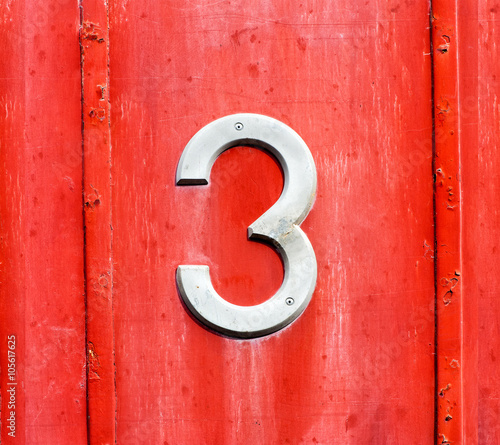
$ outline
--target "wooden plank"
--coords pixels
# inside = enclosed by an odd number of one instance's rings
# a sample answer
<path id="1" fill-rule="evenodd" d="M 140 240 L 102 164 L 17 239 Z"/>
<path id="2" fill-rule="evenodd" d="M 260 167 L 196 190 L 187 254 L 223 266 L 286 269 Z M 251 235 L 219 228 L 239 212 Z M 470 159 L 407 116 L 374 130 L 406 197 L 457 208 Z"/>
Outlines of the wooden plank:
<path id="1" fill-rule="evenodd" d="M 478 144 L 478 92 L 477 85 L 478 67 L 477 50 L 478 46 L 477 5 L 475 1 L 456 2 L 443 0 L 433 1 L 433 19 L 432 24 L 434 59 L 435 153 L 436 200 L 437 360 L 437 444 L 460 443 L 492 443 L 487 441 L 478 441 L 478 302 L 477 286 L 481 273 L 476 276 L 477 251 L 475 246 L 479 233 L 477 229 L 477 206 L 483 197 L 477 190 L 478 170 L 477 148 Z"/>
<path id="2" fill-rule="evenodd" d="M 93 444 L 115 444 L 115 409 L 116 405 L 115 384 L 113 318 L 113 273 L 111 207 L 111 152 L 109 102 L 107 1 L 101 0 L 84 0 L 82 4 L 82 24 L 80 36 L 81 50 L 83 104 L 82 109 L 83 126 L 84 172 L 85 257 L 87 305 L 87 343 L 88 421 L 89 441 Z"/>
<path id="3" fill-rule="evenodd" d="M 434 434 L 434 300 L 431 75 L 427 2 L 394 5 L 320 1 L 310 2 L 162 2 L 110 1 L 110 59 L 112 159 L 112 196 L 117 408 L 117 441 L 121 444 L 178 443 L 285 443 L 432 443 Z M 180 264 L 209 264 L 216 289 L 230 301 L 249 304 L 271 296 L 283 277 L 276 255 L 266 247 L 245 241 L 246 227 L 274 202 L 282 184 L 278 169 L 264 154 L 245 147 L 221 155 L 207 187 L 174 187 L 175 168 L 183 148 L 196 131 L 214 119 L 235 112 L 255 112 L 278 118 L 296 130 L 310 147 L 318 167 L 318 197 L 303 227 L 315 248 L 319 266 L 318 286 L 309 308 L 294 324 L 274 335 L 257 340 L 238 341 L 214 335 L 194 322 L 182 307 L 175 286 L 175 268 Z"/>
<path id="4" fill-rule="evenodd" d="M 462 284 L 463 294 L 461 315 L 462 331 L 462 354 L 461 363 L 462 385 L 462 404 L 463 410 L 461 443 L 495 443 L 482 436 L 478 422 L 480 418 L 484 418 L 484 410 L 479 410 L 478 397 L 479 369 L 483 369 L 483 361 L 480 357 L 479 344 L 478 315 L 480 295 L 477 291 L 478 282 L 483 280 L 479 259 L 482 255 L 477 241 L 482 238 L 477 207 L 484 199 L 477 180 L 483 175 L 478 168 L 478 147 L 480 123 L 479 119 L 478 98 L 484 97 L 478 88 L 478 73 L 482 72 L 478 63 L 480 46 L 479 41 L 480 30 L 478 26 L 478 2 L 474 1 L 457 2 L 459 38 L 460 115 L 461 164 L 460 171 L 460 179 L 462 202 Z M 498 422 L 491 426 L 491 431 L 498 430 Z"/>
<path id="5" fill-rule="evenodd" d="M 0 205 L 0 334 L 1 444 L 86 444 L 85 341 L 82 211 L 81 188 L 82 177 L 80 77 L 78 35 L 79 13 L 77 4 L 63 0 L 46 3 L 28 1 L 0 2 L 0 59 Z M 15 374 L 8 374 L 8 351 L 15 352 Z M 9 349 L 7 338 L 16 337 L 15 350 Z"/>
<path id="6" fill-rule="evenodd" d="M 454 2 L 445 0 L 432 2 L 432 25 L 435 133 L 435 151 L 434 170 L 435 180 L 436 274 L 437 346 L 436 388 L 438 392 L 437 401 L 437 443 L 442 444 L 452 443 L 462 437 L 463 414 L 462 395 L 462 325 L 461 321 L 462 311 L 462 259 L 461 240 L 462 230 L 461 207 L 460 164 L 461 147 L 459 114 L 460 97 L 457 93 L 459 89 L 457 12 Z"/>
<path id="7" fill-rule="evenodd" d="M 479 428 L 478 435 L 478 443 L 500 444 L 500 375 L 497 362 L 500 345 L 500 312 L 499 293 L 500 285 L 497 269 L 499 262 L 499 236 L 500 222 L 497 208 L 499 200 L 500 184 L 500 138 L 498 98 L 500 94 L 498 50 L 498 44 L 500 37 L 499 8 L 496 2 L 481 0 L 477 6 L 478 21 L 476 61 L 476 68 L 479 75 L 477 85 L 477 136 L 476 149 L 469 155 L 474 161 L 468 165 L 467 173 L 471 179 L 468 190 L 469 216 L 468 245 L 471 258 L 469 265 L 473 276 L 477 300 L 477 317 L 478 334 L 475 345 L 478 357 L 477 383 L 474 387 L 478 398 L 477 407 Z"/>

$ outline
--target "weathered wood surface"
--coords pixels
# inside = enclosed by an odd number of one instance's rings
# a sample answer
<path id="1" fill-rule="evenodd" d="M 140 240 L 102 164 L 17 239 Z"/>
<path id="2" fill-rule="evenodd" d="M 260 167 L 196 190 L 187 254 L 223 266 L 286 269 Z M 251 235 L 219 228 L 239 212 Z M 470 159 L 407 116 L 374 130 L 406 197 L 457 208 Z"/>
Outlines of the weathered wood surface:
<path id="1" fill-rule="evenodd" d="M 497 357 L 499 330 L 497 261 L 498 141 L 498 7 L 494 1 L 433 0 L 431 18 L 428 2 L 270 1 L 242 2 L 83 0 L 80 6 L 64 0 L 43 4 L 25 0 L 0 2 L 0 328 L 1 442 L 7 444 L 205 444 L 345 443 L 349 444 L 500 443 Z M 215 335 L 195 322 L 182 305 L 175 284 L 175 268 L 181 264 L 209 264 L 216 290 L 230 302 L 249 306 L 264 301 L 278 289 L 284 274 L 279 256 L 268 246 L 246 240 L 246 228 L 276 201 L 284 183 L 278 165 L 268 154 L 250 147 L 233 148 L 216 160 L 209 186 L 175 187 L 175 168 L 185 145 L 198 130 L 216 118 L 239 112 L 260 113 L 279 119 L 299 133 L 311 149 L 318 171 L 318 192 L 314 206 L 302 226 L 314 246 L 318 261 L 318 284 L 310 306 L 298 320 L 276 334 L 254 340 L 235 340 Z M 15 335 L 15 438 L 9 436 L 9 337 Z"/>
<path id="2" fill-rule="evenodd" d="M 80 56 L 78 40 L 80 18 L 77 4 L 63 0 L 47 3 L 27 1 L 0 1 L 0 292 L 1 444 L 86 444 L 85 300 L 84 291 L 82 198 L 81 97 Z M 7 337 L 16 337 L 14 381 L 9 378 Z M 9 383 L 16 383 L 15 408 L 10 408 Z M 15 437 L 9 436 L 11 411 L 15 412 Z"/>
<path id="3" fill-rule="evenodd" d="M 397 5 L 342 2 L 149 2 L 110 2 L 110 50 L 114 306 L 118 443 L 212 443 L 223 444 L 246 443 L 432 443 L 434 433 L 434 301 L 431 68 L 428 4 Z M 175 268 L 180 264 L 209 264 L 217 291 L 231 301 L 249 305 L 268 297 L 279 287 L 282 277 L 279 259 L 268 247 L 246 241 L 246 227 L 274 202 L 282 187 L 278 168 L 266 155 L 249 148 L 234 149 L 220 157 L 207 187 L 175 187 L 175 168 L 185 144 L 202 127 L 218 117 L 238 112 L 262 113 L 281 120 L 300 134 L 312 151 L 318 170 L 318 193 L 314 207 L 302 225 L 317 253 L 319 271 L 317 288 L 310 306 L 296 322 L 277 334 L 257 340 L 240 341 L 219 337 L 197 325 L 182 307 L 175 286 Z"/>

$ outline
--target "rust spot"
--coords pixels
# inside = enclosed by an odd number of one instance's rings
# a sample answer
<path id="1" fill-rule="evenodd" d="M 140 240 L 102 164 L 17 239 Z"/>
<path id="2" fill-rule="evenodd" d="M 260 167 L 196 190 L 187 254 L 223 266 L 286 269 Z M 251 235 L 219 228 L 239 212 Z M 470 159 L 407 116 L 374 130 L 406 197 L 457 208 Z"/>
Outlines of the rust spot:
<path id="1" fill-rule="evenodd" d="M 85 206 L 89 208 L 93 209 L 97 206 L 100 205 L 100 199 L 96 198 L 98 199 L 92 200 L 88 200 L 85 202 Z"/>
<path id="2" fill-rule="evenodd" d="M 451 384 L 447 384 L 447 386 L 446 387 L 441 389 L 439 393 L 440 398 L 441 397 L 444 397 L 445 393 L 446 392 L 450 390 L 451 388 Z"/>
<path id="3" fill-rule="evenodd" d="M 101 122 L 105 120 L 105 109 L 101 107 L 97 108 L 91 108 L 91 110 L 89 112 L 89 116 L 92 118 L 98 119 Z"/>
<path id="4" fill-rule="evenodd" d="M 452 300 L 453 292 L 454 294 L 454 289 L 457 285 L 459 281 L 457 277 L 453 277 L 449 279 L 445 277 L 441 277 L 440 284 L 444 287 L 449 287 L 449 288 L 443 297 L 443 301 L 446 306 L 450 304 Z"/>
<path id="5" fill-rule="evenodd" d="M 98 43 L 102 43 L 105 41 L 100 34 L 101 33 L 101 29 L 99 25 L 95 23 L 86 21 L 82 25 L 80 30 L 81 40 L 97 41 Z"/>
<path id="6" fill-rule="evenodd" d="M 442 38 L 444 42 L 435 49 L 442 54 L 444 54 L 448 52 L 449 51 L 450 43 L 451 38 L 447 35 L 442 35 L 441 38 Z"/>
<path id="7" fill-rule="evenodd" d="M 439 445 L 449 445 L 450 443 L 450 442 L 446 437 L 444 434 L 440 434 L 440 435 L 442 438 L 442 440 Z"/>
<path id="8" fill-rule="evenodd" d="M 92 193 L 88 194 L 85 200 L 85 208 L 88 209 L 93 209 L 101 203 L 100 199 L 100 195 L 96 188 L 91 185 L 90 186 L 94 192 L 95 193 Z"/>
<path id="9" fill-rule="evenodd" d="M 450 291 L 447 291 L 443 298 L 443 301 L 445 306 L 449 305 L 452 301 L 452 297 L 453 293 L 450 289 Z"/>

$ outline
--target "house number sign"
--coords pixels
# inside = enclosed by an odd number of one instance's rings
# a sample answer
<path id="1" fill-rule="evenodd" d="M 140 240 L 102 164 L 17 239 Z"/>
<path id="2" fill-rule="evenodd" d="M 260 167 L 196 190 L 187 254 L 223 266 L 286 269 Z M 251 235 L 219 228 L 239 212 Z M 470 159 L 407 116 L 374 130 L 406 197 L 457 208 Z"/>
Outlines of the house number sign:
<path id="1" fill-rule="evenodd" d="M 316 257 L 311 243 L 299 226 L 306 217 L 315 198 L 317 180 L 314 160 L 307 146 L 297 133 L 280 121 L 259 114 L 235 114 L 216 120 L 202 128 L 189 142 L 182 153 L 176 172 L 176 184 L 181 185 L 197 185 L 208 184 L 211 169 L 217 157 L 226 150 L 236 146 L 254 146 L 269 152 L 280 162 L 284 175 L 284 186 L 282 194 L 275 204 L 248 227 L 248 239 L 258 239 L 275 247 L 281 256 L 284 264 L 284 280 L 276 294 L 263 303 L 252 306 L 241 306 L 230 303 L 219 296 L 212 285 L 208 265 L 180 265 L 176 272 L 177 285 L 185 305 L 202 324 L 223 335 L 238 338 L 253 338 L 270 334 L 283 328 L 300 316 L 310 301 L 316 284 L 317 270 Z"/>

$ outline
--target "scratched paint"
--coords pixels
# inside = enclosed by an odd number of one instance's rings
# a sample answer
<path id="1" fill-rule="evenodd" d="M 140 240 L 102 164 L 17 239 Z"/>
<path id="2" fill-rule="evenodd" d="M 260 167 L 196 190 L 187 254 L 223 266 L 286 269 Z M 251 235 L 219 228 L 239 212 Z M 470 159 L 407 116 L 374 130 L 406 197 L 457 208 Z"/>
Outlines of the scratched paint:
<path id="1" fill-rule="evenodd" d="M 58 0 L 49 3 L 4 1 L 0 3 L 0 131 L 0 337 L 1 443 L 22 445 L 39 443 L 83 445 L 87 443 L 86 425 L 85 338 L 82 211 L 81 88 L 78 37 L 79 12 L 77 3 Z M 9 377 L 7 339 L 14 335 L 16 339 L 15 356 L 16 408 L 10 408 L 6 390 L 12 382 Z M 7 428 L 10 424 L 11 411 L 15 412 L 15 429 Z"/>
<path id="2" fill-rule="evenodd" d="M 490 80 L 478 82 L 481 63 L 488 58 L 487 51 L 477 43 L 482 30 L 478 24 L 478 3 L 474 1 L 459 2 L 433 1 L 434 78 L 436 199 L 437 345 L 437 397 L 436 440 L 438 444 L 459 443 L 494 443 L 498 422 L 491 423 L 494 406 L 488 396 L 481 400 L 482 376 L 495 376 L 486 366 L 485 353 L 490 346 L 479 347 L 478 334 L 483 323 L 479 321 L 479 314 L 494 314 L 494 306 L 489 306 L 478 291 L 489 275 L 481 263 L 483 245 L 477 241 L 493 234 L 478 227 L 478 213 L 482 207 L 482 201 L 489 196 L 487 189 L 478 187 L 478 181 L 483 175 L 482 142 L 481 135 L 492 131 L 492 120 L 479 118 L 478 97 L 486 98 Z M 488 224 L 489 217 L 484 217 L 479 225 Z"/>
<path id="3" fill-rule="evenodd" d="M 472 362 L 468 372 L 465 388 L 469 389 L 468 406 L 477 408 L 470 411 L 466 424 L 469 438 L 473 440 L 477 437 L 477 443 L 500 443 L 499 421 L 500 403 L 498 360 L 500 307 L 498 301 L 498 275 L 495 268 L 498 263 L 498 240 L 500 223 L 497 210 L 498 194 L 500 187 L 498 172 L 500 167 L 499 148 L 500 113 L 499 106 L 500 88 L 498 76 L 498 61 L 495 55 L 499 37 L 499 8 L 495 2 L 481 1 L 472 10 L 477 13 L 477 19 L 471 18 L 467 21 L 468 31 L 473 36 L 477 35 L 477 51 L 472 51 L 468 59 L 463 62 L 468 67 L 467 78 L 477 79 L 477 83 L 470 82 L 464 86 L 463 117 L 467 126 L 467 144 L 472 149 L 465 152 L 469 155 L 463 161 L 464 191 L 464 222 L 464 251 L 465 258 L 464 283 L 470 304 L 464 308 L 469 315 L 464 321 L 465 326 L 470 328 L 467 334 L 467 351 Z"/>
<path id="4" fill-rule="evenodd" d="M 84 3 L 78 55 L 79 10 L 64 0 L 45 5 L 4 1 L 0 6 L 2 24 L 0 122 L 1 261 L 0 338 L 16 334 L 16 368 L 22 387 L 16 394 L 16 443 L 86 443 L 84 299 L 82 205 L 86 227 L 88 412 L 90 443 L 247 443 L 250 436 L 255 443 L 432 443 L 434 403 L 437 399 L 437 442 L 498 442 L 497 303 L 496 281 L 498 160 L 495 154 L 499 131 L 498 83 L 496 77 L 497 6 L 491 2 L 434 2 L 434 93 L 437 244 L 433 239 L 430 58 L 427 5 L 421 2 L 359 4 L 313 1 L 297 4 L 263 1 L 256 7 L 228 3 L 115 1 L 109 3 Z M 310 146 L 318 166 L 318 197 L 304 227 L 314 244 L 320 267 L 317 292 L 303 317 L 279 334 L 253 341 L 236 341 L 219 337 L 199 326 L 182 307 L 175 288 L 174 272 L 177 265 L 193 258 L 212 267 L 216 288 L 231 301 L 244 305 L 262 302 L 279 287 L 283 274 L 278 255 L 266 246 L 245 240 L 246 226 L 274 203 L 282 188 L 282 176 L 274 160 L 249 146 L 235 149 L 218 159 L 210 186 L 192 192 L 174 187 L 175 165 L 186 142 L 201 126 L 222 115 L 246 111 L 267 114 L 292 125 Z M 434 320 L 433 266 L 437 258 L 437 387 L 433 384 Z M 2 392 L 7 386 L 5 343 L 1 343 Z M 85 170 L 82 178 L 81 121 L 83 113 Z M 2 393 L 2 422 L 5 426 L 8 396 Z M 2 428 L 2 443 L 10 443 L 9 429 Z"/>
<path id="5" fill-rule="evenodd" d="M 86 311 L 87 325 L 86 337 L 87 345 L 87 399 L 89 416 L 88 423 L 89 442 L 98 444 L 115 443 L 115 380 L 113 322 L 113 284 L 114 278 L 113 267 L 111 217 L 111 185 L 110 168 L 111 156 L 108 60 L 109 55 L 108 20 L 107 2 L 103 1 L 82 2 L 82 20 L 80 30 L 82 85 L 83 152 L 84 160 L 83 192 L 85 231 Z"/>
<path id="6" fill-rule="evenodd" d="M 114 299 L 118 443 L 219 443 L 304 443 L 432 443 L 434 428 L 434 334 L 434 263 L 428 247 L 433 246 L 431 76 L 428 3 L 401 4 L 314 1 L 299 3 L 261 1 L 250 5 L 225 2 L 110 2 L 110 51 Z M 175 269 L 186 262 L 210 265 L 217 291 L 232 301 L 250 305 L 274 293 L 283 278 L 278 256 L 269 247 L 245 241 L 246 227 L 274 202 L 282 187 L 282 177 L 274 162 L 248 146 L 224 154 L 216 163 L 210 185 L 200 189 L 175 187 L 175 166 L 186 143 L 202 127 L 216 118 L 238 112 L 255 112 L 275 117 L 294 128 L 309 145 L 318 167 L 318 196 L 303 227 L 315 248 L 319 269 L 317 289 L 307 310 L 296 322 L 277 334 L 253 341 L 237 341 L 217 336 L 197 324 L 183 308 L 175 287 Z"/>

